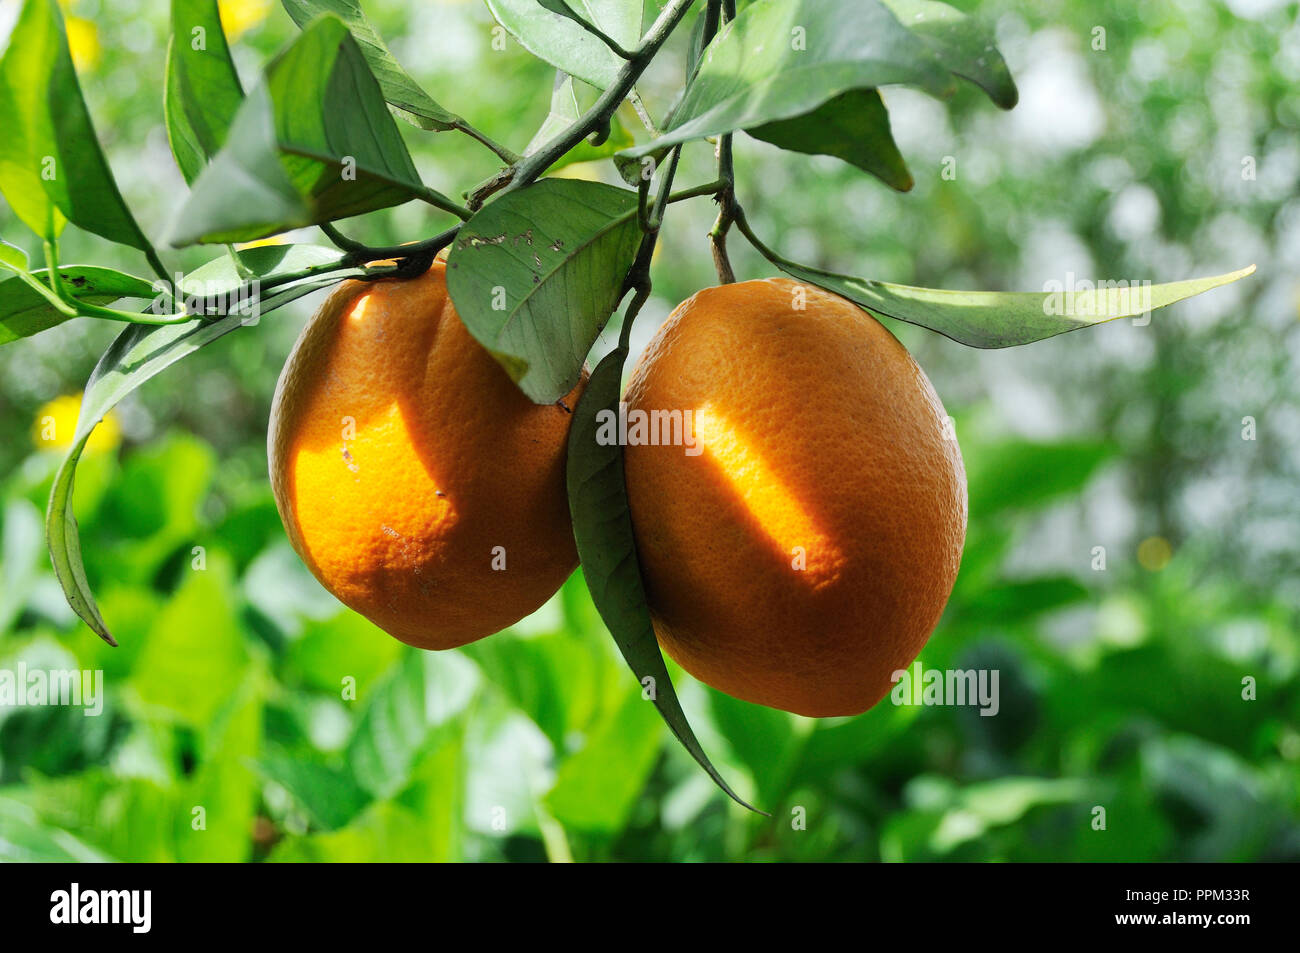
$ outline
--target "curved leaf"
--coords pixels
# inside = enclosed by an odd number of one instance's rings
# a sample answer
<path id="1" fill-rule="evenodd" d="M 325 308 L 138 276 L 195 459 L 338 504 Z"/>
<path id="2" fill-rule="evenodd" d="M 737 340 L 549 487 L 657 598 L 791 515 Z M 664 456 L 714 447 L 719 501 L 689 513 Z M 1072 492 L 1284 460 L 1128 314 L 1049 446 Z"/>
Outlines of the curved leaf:
<path id="1" fill-rule="evenodd" d="M 953 90 L 953 80 L 923 41 L 903 27 L 891 13 L 876 0 L 757 0 L 723 28 L 707 49 L 663 137 L 626 151 L 624 155 L 640 155 L 677 143 L 806 115 L 822 104 L 851 90 L 894 84 L 915 85 L 935 95 L 948 96 Z"/>
<path id="2" fill-rule="evenodd" d="M 789 274 L 843 296 L 870 311 L 933 330 L 963 344 L 978 348 L 999 348 L 1027 344 L 1073 330 L 1127 317 L 1135 317 L 1245 277 L 1255 272 L 1255 265 L 1218 276 L 1161 284 L 1129 287 L 1127 282 L 1113 282 L 1113 289 L 1091 287 L 1020 293 L 956 291 L 912 287 L 842 275 L 772 258 L 773 263 Z"/>
<path id="3" fill-rule="evenodd" d="M 253 240 L 270 234 L 396 205 L 431 191 L 424 188 L 399 132 L 355 40 L 340 19 L 329 15 L 314 21 L 268 69 L 265 83 L 249 94 L 237 114 L 226 144 L 199 178 L 173 224 L 169 239 L 175 245 Z"/>
<path id="4" fill-rule="evenodd" d="M 173 154 L 187 182 L 192 184 L 207 162 L 221 147 L 244 97 L 244 93 L 222 27 L 217 0 L 171 0 L 171 38 L 169 42 L 164 90 L 164 104 L 167 132 Z"/>
<path id="5" fill-rule="evenodd" d="M 46 240 L 57 236 L 65 219 L 107 239 L 150 253 L 154 250 L 124 202 L 99 145 L 71 59 L 62 14 L 56 0 L 26 0 L 0 65 L 0 188 L 19 218 Z"/>
<path id="6" fill-rule="evenodd" d="M 197 319 L 183 324 L 159 326 L 131 325 L 118 336 L 98 362 L 85 388 L 73 444 L 56 472 L 46 513 L 46 537 L 53 567 L 70 606 L 106 643 L 116 645 L 98 608 L 85 575 L 72 499 L 76 465 L 95 426 L 120 400 L 166 368 L 249 321 L 246 314 L 236 313 L 215 319 Z M 295 270 L 285 267 L 291 260 L 290 246 L 273 246 L 237 252 L 243 265 L 256 277 L 266 279 Z M 217 283 L 232 265 L 222 258 L 192 272 L 182 284 L 194 288 L 209 276 Z M 261 302 L 262 314 L 305 292 L 298 287 L 277 289 Z M 291 256 L 295 265 L 314 253 L 304 252 Z M 318 285 L 338 280 L 338 275 L 316 280 Z"/>
<path id="7" fill-rule="evenodd" d="M 380 85 L 384 98 L 402 118 L 423 129 L 443 131 L 459 127 L 465 120 L 447 110 L 431 98 L 400 65 L 363 12 L 357 0 L 281 0 L 284 8 L 299 27 L 304 28 L 319 15 L 331 14 L 341 19 L 356 40 L 362 54 Z"/>
<path id="8" fill-rule="evenodd" d="M 14 277 L 0 281 L 0 345 L 33 335 L 71 319 L 54 308 L 50 301 L 21 279 Z M 124 298 L 151 300 L 158 294 L 150 282 L 116 270 L 94 266 L 66 266 L 58 269 L 69 297 L 99 305 L 105 305 Z M 32 274 L 43 282 L 48 281 L 48 270 L 41 269 Z"/>
<path id="9" fill-rule="evenodd" d="M 458 313 L 471 333 L 499 360 L 527 395 L 539 404 L 559 400 L 577 383 L 586 355 L 622 296 L 624 278 L 635 257 L 640 240 L 636 195 L 628 190 L 581 180 L 544 179 L 523 189 L 503 194 L 462 226 L 448 258 L 448 287 Z"/>
<path id="10" fill-rule="evenodd" d="M 599 415 L 603 411 L 617 413 L 627 349 L 619 347 L 605 357 L 592 374 L 575 411 L 568 443 L 566 479 L 575 537 L 585 580 L 593 601 L 627 663 L 643 686 L 653 685 L 653 702 L 676 738 L 727 795 L 750 810 L 757 810 L 739 798 L 716 770 L 696 738 L 677 697 L 655 635 L 641 577 L 625 483 L 622 446 L 599 441 Z"/>
<path id="11" fill-rule="evenodd" d="M 808 114 L 748 129 L 750 135 L 791 151 L 835 156 L 876 176 L 892 188 L 906 192 L 913 187 L 914 181 L 892 137 L 888 113 L 878 91 L 874 89 L 856 89 L 831 99 Z"/>
<path id="12" fill-rule="evenodd" d="M 488 6 L 499 24 L 516 37 L 529 52 L 559 69 L 601 89 L 612 86 L 626 62 L 572 16 L 564 16 L 547 9 L 539 0 L 487 0 Z M 634 48 L 640 39 L 642 24 L 642 0 L 574 0 L 574 9 L 580 6 L 586 18 L 626 49 Z"/>
<path id="13" fill-rule="evenodd" d="M 979 21 L 944 3 L 933 0 L 881 0 L 895 15 L 902 24 L 922 39 L 952 73 L 972 81 L 985 90 L 994 103 L 1004 109 L 1014 108 L 1018 101 L 1018 90 L 1002 56 L 994 44 L 993 31 L 984 27 Z"/>

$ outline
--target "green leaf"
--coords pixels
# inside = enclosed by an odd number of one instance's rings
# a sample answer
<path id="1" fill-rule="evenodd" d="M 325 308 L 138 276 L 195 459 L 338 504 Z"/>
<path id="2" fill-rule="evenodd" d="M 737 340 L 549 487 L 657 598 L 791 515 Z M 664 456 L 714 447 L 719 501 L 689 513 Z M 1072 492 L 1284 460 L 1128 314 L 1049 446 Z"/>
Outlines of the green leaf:
<path id="1" fill-rule="evenodd" d="M 291 642 L 286 651 L 286 662 L 290 670 L 314 688 L 338 696 L 345 688 L 345 679 L 350 679 L 359 699 L 365 699 L 372 685 L 393 665 L 401 652 L 401 644 L 359 614 L 344 610 L 328 620 L 309 622 L 301 638 Z M 277 518 L 276 531 L 281 530 Z"/>
<path id="2" fill-rule="evenodd" d="M 564 16 L 547 9 L 537 0 L 486 0 L 496 21 L 518 39 L 528 51 L 559 69 L 603 90 L 613 84 L 625 62 L 600 39 L 570 16 Z M 642 0 L 574 0 L 571 11 L 580 10 L 587 20 L 598 27 L 626 50 L 634 49 L 640 41 L 642 25 Z"/>
<path id="3" fill-rule="evenodd" d="M 895 15 L 901 23 L 924 41 L 953 74 L 968 79 L 984 89 L 995 104 L 1004 109 L 1012 109 L 1018 103 L 1018 91 L 1004 60 L 994 44 L 994 32 L 975 19 L 946 4 L 932 0 L 881 0 Z"/>
<path id="4" fill-rule="evenodd" d="M 360 814 L 371 801 L 370 796 L 360 788 L 349 773 L 299 757 L 273 756 L 259 759 L 254 766 L 264 778 L 283 787 L 307 814 L 313 825 L 328 831 L 336 830 L 345 826 Z"/>
<path id="5" fill-rule="evenodd" d="M 1103 463 L 1115 456 L 1116 448 L 1104 443 L 1077 441 L 1064 441 L 1049 443 L 1021 440 L 982 444 L 979 453 L 967 461 L 971 512 L 989 517 L 1013 510 L 1027 510 L 1040 507 L 1064 495 L 1076 495 Z"/>
<path id="6" fill-rule="evenodd" d="M 262 744 L 263 703 L 255 680 L 245 680 L 230 704 L 223 708 L 204 731 L 203 757 L 197 771 L 184 787 L 183 808 L 177 815 L 177 859 L 183 862 L 243 862 L 249 860 L 252 846 L 249 834 L 253 826 L 259 793 L 258 779 L 251 766 Z M 198 805 L 204 809 L 205 826 L 195 829 L 193 809 Z"/>
<path id="7" fill-rule="evenodd" d="M 0 345 L 33 335 L 71 319 L 56 309 L 50 301 L 19 277 L 0 280 Z M 159 292 L 150 282 L 113 269 L 94 266 L 68 266 L 59 268 L 66 293 L 77 300 L 99 305 L 106 305 L 125 298 L 153 300 Z M 40 269 L 32 274 L 43 283 L 48 280 L 48 270 Z"/>
<path id="8" fill-rule="evenodd" d="M 100 148 L 71 59 L 61 11 L 56 0 L 26 0 L 0 65 L 0 187 L 17 216 L 46 240 L 57 237 L 65 219 L 104 238 L 152 253 L 151 245 L 126 206 Z"/>
<path id="9" fill-rule="evenodd" d="M 549 114 L 524 151 L 524 156 L 529 156 L 541 149 L 553 138 L 574 124 L 582 116 L 575 93 L 573 77 L 557 70 Z M 585 140 L 572 148 L 547 169 L 545 173 L 552 173 L 561 168 L 576 163 L 604 159 L 633 144 L 633 137 L 616 117 L 611 117 L 609 136 L 600 146 L 594 146 Z"/>
<path id="10" fill-rule="evenodd" d="M 133 325 L 124 330 L 102 355 L 85 388 L 74 441 L 56 473 L 46 511 L 46 534 L 53 567 L 70 606 L 92 630 L 111 645 L 116 645 L 99 611 L 85 575 L 76 521 L 71 507 L 76 465 L 96 424 L 124 397 L 163 370 L 202 347 L 249 322 L 247 314 L 235 313 L 216 319 L 199 319 L 181 324 L 160 326 Z M 274 246 L 252 249 L 238 253 L 240 260 L 256 277 L 269 278 L 288 260 L 294 246 Z M 277 289 L 261 301 L 262 314 L 307 291 L 299 285 Z M 229 266 L 223 258 L 193 271 L 187 279 L 192 282 L 209 275 L 219 277 Z M 322 283 L 337 280 L 335 276 L 319 279 Z"/>
<path id="11" fill-rule="evenodd" d="M 750 135 L 791 151 L 835 156 L 876 176 L 892 188 L 904 192 L 913 188 L 913 179 L 892 137 L 888 113 L 878 91 L 870 88 L 851 90 L 829 100 L 807 114 L 748 129 Z"/>
<path id="12" fill-rule="evenodd" d="M 1134 317 L 1254 274 L 1255 265 L 1218 276 L 1145 286 L 1127 282 L 1101 282 L 1100 289 L 1090 282 L 1083 288 L 1051 288 L 1043 292 L 1018 293 L 958 291 L 919 288 L 847 276 L 793 263 L 769 253 L 768 258 L 786 273 L 845 297 L 871 312 L 928 328 L 968 346 L 979 348 L 1000 348 L 1027 344 L 1056 335 L 1126 317 Z"/>
<path id="13" fill-rule="evenodd" d="M 461 228 L 448 259 L 448 287 L 459 316 L 473 335 L 499 360 L 531 400 L 545 404 L 562 398 L 578 382 L 586 355 L 623 294 L 624 277 L 631 266 L 640 242 L 636 195 L 628 190 L 580 180 L 547 179 L 505 194 L 482 209 Z"/>
<path id="14" fill-rule="evenodd" d="M 169 41 L 164 89 L 164 107 L 167 131 L 173 154 L 187 182 L 192 184 L 212 156 L 221 148 L 245 95 L 222 28 L 217 0 L 171 0 L 171 37 Z"/>
<path id="15" fill-rule="evenodd" d="M 249 658 L 236 608 L 238 600 L 229 564 L 222 553 L 210 553 L 205 570 L 186 569 L 186 578 L 153 624 L 132 672 L 131 683 L 142 702 L 169 710 L 194 727 L 206 726 L 240 683 Z"/>
<path id="16" fill-rule="evenodd" d="M 464 126 L 464 120 L 435 102 L 415 81 L 397 61 L 373 26 L 365 16 L 357 0 L 281 0 L 284 8 L 299 27 L 305 29 L 316 17 L 327 14 L 335 15 L 346 24 L 381 88 L 384 98 L 402 118 L 423 129 L 443 131 Z"/>
<path id="17" fill-rule="evenodd" d="M 0 861 L 8 863 L 86 862 L 110 862 L 112 858 L 85 844 L 66 831 L 44 824 L 32 807 L 10 798 L 0 798 Z"/>
<path id="18" fill-rule="evenodd" d="M 347 747 L 346 760 L 361 788 L 379 798 L 391 797 L 406 786 L 419 756 L 430 743 L 435 730 L 464 709 L 477 688 L 477 673 L 470 662 L 455 654 L 412 651 L 370 693 Z"/>
<path id="19" fill-rule="evenodd" d="M 350 825 L 339 830 L 288 838 L 277 845 L 268 859 L 272 862 L 303 863 L 428 862 L 433 849 L 423 818 L 406 808 L 388 802 L 376 802 Z"/>
<path id="20" fill-rule="evenodd" d="M 28 272 L 30 264 L 28 257 L 24 250 L 6 241 L 0 240 L 0 266 L 15 272 Z"/>
<path id="21" fill-rule="evenodd" d="M 662 738 L 663 724 L 651 705 L 636 691 L 609 717 L 602 721 L 581 749 L 561 764 L 555 785 L 546 797 L 547 808 L 564 826 L 598 834 L 611 835 L 623 830 L 637 798 L 642 792 L 657 759 Z"/>
<path id="22" fill-rule="evenodd" d="M 694 78 L 689 83 L 663 137 L 626 151 L 625 155 L 641 155 L 666 146 L 809 114 L 823 103 L 851 90 L 894 84 L 916 85 L 937 96 L 948 96 L 953 90 L 953 80 L 923 42 L 903 27 L 877 0 L 757 0 L 724 27 L 706 49 Z"/>
<path id="23" fill-rule="evenodd" d="M 622 446 L 598 441 L 601 411 L 617 414 L 627 349 L 619 347 L 604 358 L 592 374 L 575 411 L 568 444 L 566 480 L 575 537 L 584 576 L 595 605 L 628 664 L 643 687 L 653 686 L 653 702 L 679 742 L 728 796 L 747 807 L 722 778 L 698 742 L 677 697 L 654 632 L 639 567 L 624 478 Z"/>
<path id="24" fill-rule="evenodd" d="M 268 70 L 265 83 L 249 94 L 233 122 L 228 143 L 200 175 L 189 198 L 176 217 L 168 238 L 173 245 L 247 241 L 288 230 L 400 204 L 414 197 L 433 195 L 445 202 L 450 201 L 423 187 L 406 147 L 357 44 L 341 20 L 329 15 L 313 21 Z"/>

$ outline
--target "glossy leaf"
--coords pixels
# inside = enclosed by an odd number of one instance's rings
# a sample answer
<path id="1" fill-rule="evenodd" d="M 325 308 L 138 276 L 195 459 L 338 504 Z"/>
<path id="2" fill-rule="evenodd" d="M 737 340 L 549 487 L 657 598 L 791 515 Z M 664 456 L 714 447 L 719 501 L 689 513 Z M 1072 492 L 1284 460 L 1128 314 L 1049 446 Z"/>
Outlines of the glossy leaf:
<path id="1" fill-rule="evenodd" d="M 63 19 L 57 0 L 26 0 L 0 63 L 0 187 L 18 217 L 45 239 L 55 238 L 66 220 L 102 237 L 148 252 L 153 249 L 125 204 L 99 146 L 70 55 Z"/>
<path id="2" fill-rule="evenodd" d="M 284 8 L 299 27 L 305 28 L 317 17 L 328 14 L 336 16 L 346 24 L 381 88 L 384 98 L 402 118 L 421 128 L 440 131 L 457 128 L 465 122 L 462 118 L 442 107 L 425 92 L 396 60 L 381 37 L 367 18 L 356 0 L 281 0 Z"/>
<path id="3" fill-rule="evenodd" d="M 49 300 L 20 278 L 12 277 L 0 281 L 0 345 L 33 335 L 71 319 L 57 310 Z M 126 298 L 152 300 L 157 292 L 150 282 L 113 269 L 93 266 L 69 266 L 59 268 L 68 297 L 98 305 L 105 305 Z M 32 274 L 42 283 L 48 282 L 48 270 L 40 269 Z"/>
<path id="4" fill-rule="evenodd" d="M 133 325 L 122 331 L 101 357 L 85 388 L 73 443 L 55 475 L 46 512 L 46 537 L 54 570 L 71 608 L 106 642 L 116 645 L 98 608 L 85 575 L 76 520 L 71 506 L 76 466 L 94 427 L 120 400 L 167 367 L 248 322 L 248 315 L 236 313 L 213 319 L 197 319 L 182 324 L 158 326 Z M 283 266 L 292 252 L 290 246 L 270 246 L 238 252 L 241 261 L 255 276 L 265 279 L 286 273 Z M 304 292 L 299 286 L 288 286 L 268 294 L 260 303 L 263 314 Z M 216 282 L 230 265 L 222 258 L 190 273 L 191 288 L 211 274 Z"/>
<path id="5" fill-rule="evenodd" d="M 706 49 L 695 76 L 689 83 L 663 137 L 623 153 L 636 156 L 667 146 L 711 135 L 746 129 L 807 114 L 822 104 L 851 90 L 894 84 L 915 85 L 937 96 L 948 96 L 954 87 L 950 76 L 922 40 L 903 28 L 891 13 L 875 0 L 757 0 L 724 27 Z"/>
<path id="6" fill-rule="evenodd" d="M 624 278 L 633 261 L 640 241 L 635 193 L 620 188 L 579 180 L 546 179 L 492 201 L 462 227 L 448 259 L 448 287 L 458 312 L 468 329 L 503 365 L 527 395 L 538 403 L 560 400 L 577 383 L 588 351 L 622 296 Z"/>
<path id="7" fill-rule="evenodd" d="M 351 34 L 340 20 L 329 15 L 313 22 L 268 70 L 265 83 L 249 94 L 234 120 L 228 143 L 199 177 L 172 226 L 170 241 L 177 245 L 251 240 L 294 228 L 392 206 L 426 193 L 376 82 Z"/>
<path id="8" fill-rule="evenodd" d="M 572 18 L 552 12 L 537 0 L 486 0 L 495 19 L 530 52 L 559 69 L 601 89 L 612 86 L 625 62 L 606 43 Z M 574 0 L 571 7 L 626 49 L 633 49 L 640 40 L 642 24 L 642 0 Z"/>
<path id="9" fill-rule="evenodd" d="M 915 183 L 892 137 L 888 113 L 878 91 L 874 89 L 854 89 L 831 99 L 807 114 L 748 129 L 750 135 L 791 151 L 835 156 L 876 176 L 897 191 L 909 191 Z"/>
<path id="10" fill-rule="evenodd" d="M 243 89 L 222 28 L 217 0 L 172 0 L 171 9 L 172 36 L 168 48 L 164 95 L 164 110 L 169 141 L 175 158 L 187 182 L 192 184 L 208 161 L 221 147 L 244 97 Z"/>
<path id="11" fill-rule="evenodd" d="M 679 742 L 730 797 L 747 807 L 722 778 L 698 742 L 677 697 L 653 629 L 641 575 L 625 485 L 622 446 L 598 441 L 601 411 L 617 413 L 627 350 L 618 347 L 603 359 L 592 374 L 576 409 L 568 443 L 566 479 L 575 537 L 584 576 L 594 604 L 643 690 L 653 689 L 653 702 Z"/>
<path id="12" fill-rule="evenodd" d="M 1140 287 L 1107 289 L 1063 289 L 1056 291 L 1017 293 L 953 291 L 912 287 L 847 276 L 773 259 L 774 263 L 789 274 L 843 296 L 874 313 L 922 326 L 974 348 L 998 348 L 1027 344 L 1063 333 L 1126 317 L 1135 317 L 1253 274 L 1254 266 L 1218 276 Z"/>
<path id="13" fill-rule="evenodd" d="M 881 0 L 895 15 L 901 23 L 924 41 L 952 73 L 975 83 L 985 90 L 994 103 L 1004 109 L 1014 108 L 1018 101 L 1018 90 L 1002 56 L 994 44 L 994 32 L 975 19 L 944 3 L 933 0 Z"/>

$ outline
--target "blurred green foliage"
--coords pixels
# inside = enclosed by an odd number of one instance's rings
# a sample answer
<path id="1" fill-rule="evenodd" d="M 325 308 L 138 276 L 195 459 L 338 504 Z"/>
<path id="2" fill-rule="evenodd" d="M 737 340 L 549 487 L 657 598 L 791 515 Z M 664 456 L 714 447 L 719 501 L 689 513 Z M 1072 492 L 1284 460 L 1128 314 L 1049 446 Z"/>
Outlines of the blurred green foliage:
<path id="1" fill-rule="evenodd" d="M 918 94 L 886 91 L 897 137 L 918 186 L 900 197 L 837 160 L 790 155 L 741 135 L 736 143 L 740 196 L 756 229 L 789 256 L 841 271 L 931 286 L 1022 289 L 1077 276 L 1173 280 L 1258 262 L 1256 279 L 1158 314 L 1147 328 L 1126 321 L 1006 352 L 973 352 L 915 328 L 898 328 L 953 413 L 970 477 L 971 526 L 961 574 L 947 613 L 920 659 L 926 668 L 986 668 L 1000 672 L 1000 711 L 881 704 L 861 718 L 812 721 L 735 701 L 672 669 L 689 716 L 721 772 L 774 817 L 752 816 L 727 801 L 667 734 L 616 653 L 576 575 L 542 611 L 509 631 L 449 654 L 405 649 L 323 593 L 287 545 L 266 482 L 265 425 L 274 379 L 311 301 L 235 333 L 149 384 L 118 409 L 123 445 L 90 452 L 79 469 L 76 503 L 88 573 L 122 647 L 104 646 L 65 607 L 43 548 L 41 514 L 59 453 L 32 436 L 48 400 L 78 390 L 115 329 L 82 319 L 0 351 L 0 668 L 103 669 L 107 696 L 100 716 L 58 707 L 0 709 L 0 859 L 243 860 L 1235 860 L 1300 858 L 1300 493 L 1300 330 L 1300 99 L 1300 4 L 1262 0 L 1170 5 L 1009 1 L 959 5 L 992 18 L 1023 95 L 1017 111 L 1002 115 L 969 88 L 944 107 Z M 160 131 L 165 8 L 139 0 L 71 0 L 69 11 L 97 28 L 99 57 L 81 69 L 87 98 L 124 192 L 152 235 L 186 194 Z M 398 57 L 436 98 L 517 149 L 548 113 L 552 73 L 511 42 L 496 52 L 483 4 L 365 2 Z M 713 280 L 704 237 L 714 210 L 700 199 L 673 209 L 655 272 L 656 294 L 633 338 L 642 345 L 673 304 Z M 453 195 L 491 175 L 496 160 L 468 138 L 402 128 L 427 183 Z M 295 31 L 279 7 L 254 1 L 234 54 L 246 78 Z M 380 245 L 426 237 L 448 223 L 410 205 L 348 224 L 348 234 Z M 652 112 L 663 116 L 687 55 L 683 35 L 640 88 Z M 136 268 L 132 254 L 69 231 L 65 260 Z M 683 159 L 682 186 L 711 177 L 709 149 L 695 146 Z M 734 239 L 737 272 L 758 277 L 768 269 Z M 190 249 L 167 260 L 189 269 L 213 253 Z M 27 241 L 3 207 L 0 230 L 9 241 Z M 1243 417 L 1255 418 L 1259 439 L 1242 440 Z M 1243 678 L 1255 679 L 1257 698 L 1243 701 Z"/>

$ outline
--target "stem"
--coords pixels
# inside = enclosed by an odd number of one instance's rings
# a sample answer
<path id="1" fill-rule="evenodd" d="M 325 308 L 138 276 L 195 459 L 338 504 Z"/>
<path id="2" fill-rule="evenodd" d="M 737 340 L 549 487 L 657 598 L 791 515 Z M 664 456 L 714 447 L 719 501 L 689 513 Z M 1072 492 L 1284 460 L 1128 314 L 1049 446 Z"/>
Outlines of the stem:
<path id="1" fill-rule="evenodd" d="M 718 178 L 723 184 L 718 193 L 719 214 L 709 234 L 711 249 L 716 271 L 721 284 L 735 283 L 736 278 L 726 247 L 727 235 L 735 218 L 738 207 L 735 200 L 734 179 L 733 137 L 730 132 L 719 137 L 717 149 Z M 710 3 L 710 14 L 715 6 L 720 7 L 721 18 L 712 24 L 714 34 L 705 34 L 707 43 L 721 26 L 723 17 L 728 24 L 736 18 L 736 0 L 721 0 L 718 4 Z M 706 20 L 706 29 L 710 24 Z"/>
<path id="2" fill-rule="evenodd" d="M 724 188 L 725 183 L 720 180 L 715 181 L 676 192 L 668 197 L 667 204 L 671 204 L 685 200 L 706 195 L 716 195 Z"/>
<path id="3" fill-rule="evenodd" d="M 626 311 L 620 332 L 619 347 L 627 355 L 632 324 L 650 295 L 651 291 L 650 265 L 666 206 L 669 200 L 672 182 L 676 172 L 681 146 L 676 146 L 673 151 L 648 222 L 649 227 L 644 236 L 633 264 L 625 278 L 624 287 L 635 289 L 635 294 Z M 640 191 L 643 197 L 648 191 L 648 182 Z"/>
<path id="4" fill-rule="evenodd" d="M 490 150 L 506 163 L 513 164 L 519 161 L 520 157 L 517 153 L 496 142 L 467 122 L 462 121 L 454 124 L 454 128 L 479 142 Z"/>
<path id="5" fill-rule="evenodd" d="M 613 85 L 604 91 L 595 104 L 574 123 L 535 153 L 515 165 L 505 190 L 512 191 L 532 183 L 556 161 L 588 136 L 606 130 L 613 114 L 672 32 L 681 22 L 694 0 L 670 0 L 650 29 L 641 43 L 621 69 Z M 477 189 L 469 201 L 472 207 L 479 196 Z"/>
<path id="6" fill-rule="evenodd" d="M 459 231 L 460 225 L 455 226 L 427 240 L 398 246 L 369 246 L 344 236 L 331 222 L 324 222 L 318 226 L 335 245 L 346 253 L 345 259 L 350 265 L 387 259 L 413 259 L 427 256 L 431 260 L 441 250 L 452 243 Z"/>
<path id="7" fill-rule="evenodd" d="M 463 221 L 469 219 L 472 215 L 471 211 L 429 188 L 423 188 L 415 193 L 418 198 L 433 206 L 456 216 Z"/>
<path id="8" fill-rule="evenodd" d="M 721 137 L 718 146 L 718 164 L 719 176 L 723 184 L 718 193 L 719 214 L 709 234 L 710 245 L 720 284 L 734 283 L 736 278 L 726 247 L 727 234 L 739 210 L 735 200 L 731 133 Z"/>

